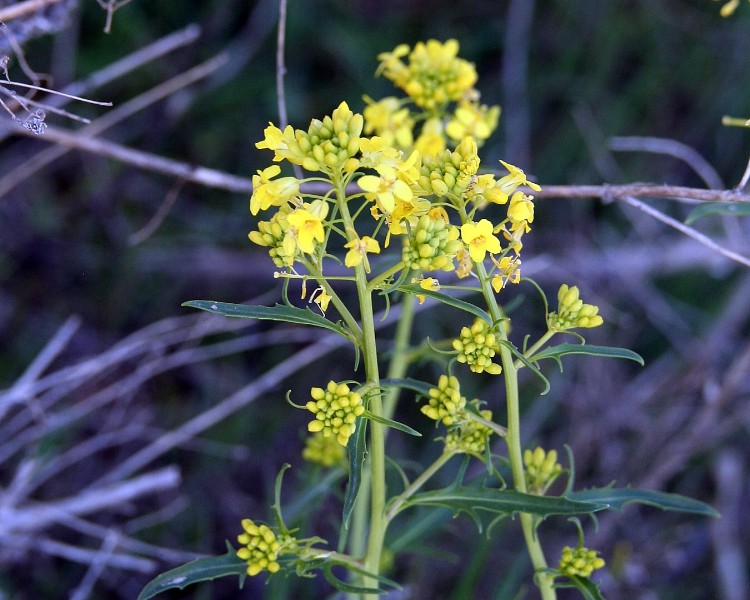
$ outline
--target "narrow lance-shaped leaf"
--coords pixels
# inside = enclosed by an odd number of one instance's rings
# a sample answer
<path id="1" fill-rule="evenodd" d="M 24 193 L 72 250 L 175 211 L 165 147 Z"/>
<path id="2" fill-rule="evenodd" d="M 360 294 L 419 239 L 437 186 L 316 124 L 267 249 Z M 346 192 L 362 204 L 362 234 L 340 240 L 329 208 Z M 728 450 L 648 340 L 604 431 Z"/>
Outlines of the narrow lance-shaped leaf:
<path id="1" fill-rule="evenodd" d="M 575 576 L 567 579 L 567 581 L 563 583 L 556 583 L 555 588 L 576 588 L 581 594 L 584 600 L 604 600 L 604 599 L 598 586 L 588 578 Z"/>
<path id="2" fill-rule="evenodd" d="M 223 555 L 200 558 L 163 573 L 147 584 L 140 593 L 137 600 L 148 600 L 169 589 L 181 589 L 198 582 L 207 581 L 226 576 L 244 576 L 248 564 L 237 557 L 234 549 L 227 541 L 227 553 Z"/>
<path id="3" fill-rule="evenodd" d="M 627 349 L 616 347 L 600 346 L 585 344 L 578 344 L 564 343 L 557 345 L 548 347 L 532 355 L 529 359 L 533 362 L 548 358 L 555 359 L 559 364 L 559 359 L 563 356 L 570 354 L 580 354 L 611 358 L 618 358 L 632 360 L 644 366 L 644 360 L 639 354 Z"/>
<path id="4" fill-rule="evenodd" d="M 367 420 L 361 417 L 357 418 L 357 425 L 355 433 L 350 437 L 347 445 L 349 462 L 349 479 L 346 489 L 344 502 L 342 522 L 345 529 L 348 529 L 349 522 L 357 497 L 362 480 L 362 471 L 366 453 L 366 434 Z"/>
<path id="5" fill-rule="evenodd" d="M 564 497 L 540 496 L 522 493 L 515 490 L 504 490 L 486 487 L 452 486 L 444 489 L 416 494 L 406 501 L 404 508 L 410 506 L 438 506 L 448 508 L 457 513 L 463 512 L 469 515 L 481 529 L 479 511 L 510 515 L 521 512 L 534 514 L 544 517 L 552 515 L 566 515 L 587 514 L 607 508 L 605 503 L 572 500 Z"/>
<path id="6" fill-rule="evenodd" d="M 352 340 L 352 335 L 348 329 L 323 317 L 309 310 L 277 303 L 274 307 L 256 306 L 201 300 L 194 300 L 183 303 L 182 306 L 195 308 L 223 316 L 264 320 L 271 320 L 320 327 Z"/>
<path id="7" fill-rule="evenodd" d="M 678 494 L 657 491 L 628 488 L 618 488 L 606 487 L 604 488 L 594 488 L 567 493 L 565 497 L 578 502 L 589 502 L 608 505 L 611 509 L 618 510 L 622 509 L 624 505 L 631 503 L 643 504 L 656 507 L 663 510 L 694 514 L 712 517 L 718 517 L 719 513 L 711 506 L 703 502 Z"/>
<path id="8" fill-rule="evenodd" d="M 415 295 L 426 296 L 437 300 L 445 304 L 464 311 L 482 319 L 489 324 L 492 325 L 492 320 L 488 313 L 480 308 L 472 304 L 455 298 L 449 295 L 440 292 L 424 289 L 418 284 L 401 285 L 397 289 L 403 292 Z"/>

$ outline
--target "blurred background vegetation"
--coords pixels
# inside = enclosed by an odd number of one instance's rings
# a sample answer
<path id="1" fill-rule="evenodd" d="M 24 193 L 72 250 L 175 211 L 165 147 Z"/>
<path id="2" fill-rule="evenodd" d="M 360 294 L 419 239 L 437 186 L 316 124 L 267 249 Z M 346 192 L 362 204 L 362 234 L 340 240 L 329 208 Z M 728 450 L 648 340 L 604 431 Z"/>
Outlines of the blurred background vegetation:
<path id="1" fill-rule="evenodd" d="M 347 379 L 351 356 L 339 350 L 320 357 L 240 410 L 133 471 L 176 465 L 182 475 L 179 485 L 81 519 L 98 530 L 54 520 L 30 535 L 2 528 L 4 509 L 74 497 L 135 453 L 250 384 L 312 339 L 268 339 L 259 350 L 236 348 L 180 362 L 178 353 L 216 345 L 270 331 L 256 324 L 207 322 L 179 305 L 198 298 L 271 304 L 279 297 L 267 254 L 249 243 L 248 195 L 192 184 L 75 149 L 15 184 L 0 199 L 0 389 L 14 390 L 47 343 L 74 314 L 77 328 L 43 373 L 50 375 L 120 348 L 123 358 L 102 363 L 74 386 L 51 380 L 43 396 L 29 393 L 0 415 L 0 598 L 133 598 L 153 575 L 186 559 L 168 548 L 202 555 L 224 552 L 224 539 L 235 540 L 241 517 L 269 518 L 274 476 L 284 461 L 293 464 L 284 492 L 289 504 L 321 475 L 305 474 L 300 456 L 304 418 L 285 403 L 283 393 L 320 384 L 318 372 Z M 561 282 L 578 283 L 586 300 L 599 305 L 607 325 L 589 335 L 590 342 L 631 347 L 647 359 L 646 368 L 585 357 L 567 361 L 564 377 L 551 373 L 552 393 L 540 399 L 538 382 L 526 380 L 524 426 L 528 443 L 574 450 L 579 485 L 629 484 L 691 495 L 716 505 L 725 517 L 716 523 L 640 508 L 603 516 L 586 543 L 601 550 L 609 566 L 600 579 L 607 598 L 749 599 L 746 555 L 750 550 L 748 467 L 750 279 L 746 270 L 620 202 L 550 198 L 538 200 L 536 226 L 525 247 L 524 274 L 535 278 L 551 297 Z M 483 148 L 483 166 L 501 159 L 518 165 L 541 184 L 659 183 L 707 187 L 686 162 L 662 154 L 612 151 L 612 137 L 651 136 L 679 141 L 700 152 L 727 188 L 737 185 L 750 155 L 750 131 L 720 126 L 723 114 L 750 118 L 750 7 L 742 5 L 732 20 L 719 17 L 719 4 L 705 0 L 567 0 L 499 2 L 424 0 L 290 0 L 286 40 L 286 95 L 290 123 L 301 128 L 345 100 L 361 111 L 365 94 L 375 98 L 394 93 L 387 80 L 374 78 L 378 53 L 429 38 L 460 40 L 462 57 L 476 63 L 483 103 L 503 106 L 499 129 Z M 85 94 L 118 105 L 224 51 L 229 57 L 223 67 L 108 129 L 101 137 L 128 147 L 248 178 L 269 159 L 254 148 L 269 120 L 279 123 L 275 79 L 277 1 L 129 2 L 114 14 L 110 33 L 104 33 L 105 13 L 95 0 L 79 0 L 32 13 L 37 22 L 66 23 L 50 34 L 23 39 L 22 19 L 10 21 L 32 70 L 52 75 L 55 90 L 81 79 L 190 24 L 199 24 L 201 38 Z M 428 541 L 393 540 L 406 551 L 389 573 L 407 586 L 404 598 L 534 598 L 517 523 L 500 523 L 486 539 L 467 518 L 413 516 L 402 531 L 424 527 Z M 50 143 L 19 135 L 5 111 L 0 113 L 0 179 L 24 169 Z M 119 568 L 105 561 L 75 560 L 71 548 L 84 548 L 101 557 L 107 548 L 102 531 L 115 531 L 153 545 L 128 552 L 149 557 L 152 570 Z M 277 578 L 269 585 L 250 580 L 243 597 L 323 598 L 332 591 L 319 581 Z M 514 332 L 539 332 L 543 326 L 540 302 L 528 286 L 508 291 L 508 302 L 527 300 L 514 314 Z M 749 253 L 745 221 L 707 219 L 696 226 L 737 251 Z M 414 339 L 453 337 L 452 316 L 435 307 L 419 314 Z M 329 535 L 339 509 L 335 498 L 316 498 L 296 511 L 316 514 L 314 534 Z M 236 581 L 221 581 L 164 598 L 237 598 Z M 558 522 L 543 525 L 550 556 L 576 540 L 574 527 Z M 435 449 L 403 439 L 393 452 L 420 460 Z M 649 200 L 652 205 L 681 220 L 690 208 L 677 202 Z M 105 108 L 73 103 L 67 109 L 95 120 L 108 114 Z M 63 407 L 90 406 L 61 427 L 54 425 Z M 79 129 L 81 124 L 48 114 L 49 126 Z M 494 382 L 482 379 L 473 394 L 492 399 Z M 420 418 L 411 398 L 404 398 L 404 420 Z M 439 366 L 424 363 L 421 376 L 437 377 Z M 116 388 L 107 402 L 90 401 L 112 385 Z M 118 443 L 94 443 L 106 431 L 119 437 Z M 27 81 L 13 58 L 10 79 Z M 144 231 L 163 207 L 157 227 Z M 136 374 L 137 385 L 120 385 Z M 129 351 L 126 340 L 143 342 Z M 55 463 L 55 476 L 42 476 Z"/>

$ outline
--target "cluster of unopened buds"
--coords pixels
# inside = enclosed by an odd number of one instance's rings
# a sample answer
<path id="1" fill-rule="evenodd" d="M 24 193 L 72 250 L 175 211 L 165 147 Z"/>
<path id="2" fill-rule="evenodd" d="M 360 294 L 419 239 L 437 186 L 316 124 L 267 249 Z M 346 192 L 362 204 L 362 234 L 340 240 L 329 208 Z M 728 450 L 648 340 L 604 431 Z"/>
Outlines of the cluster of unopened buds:
<path id="1" fill-rule="evenodd" d="M 560 561 L 558 567 L 558 571 L 563 575 L 570 577 L 576 577 L 589 578 L 594 571 L 605 567 L 605 560 L 598 556 L 598 552 L 582 546 L 575 548 L 565 546 L 563 549 Z"/>

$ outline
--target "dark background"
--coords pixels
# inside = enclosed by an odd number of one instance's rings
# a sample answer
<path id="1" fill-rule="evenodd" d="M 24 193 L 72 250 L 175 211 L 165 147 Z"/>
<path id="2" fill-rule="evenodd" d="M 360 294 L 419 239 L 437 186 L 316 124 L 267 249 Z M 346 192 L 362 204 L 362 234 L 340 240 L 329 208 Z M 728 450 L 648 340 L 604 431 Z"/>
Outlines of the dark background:
<path id="1" fill-rule="evenodd" d="M 207 319 L 179 306 L 186 300 L 202 298 L 271 304 L 278 299 L 278 283 L 265 253 L 246 240 L 253 225 L 247 195 L 195 184 L 75 149 L 35 172 L 28 167 L 50 142 L 18 135 L 7 113 L 0 110 L 0 180 L 25 169 L 28 175 L 0 198 L 0 388 L 5 388 L 0 426 L 0 501 L 20 510 L 80 494 L 139 450 L 236 393 L 316 338 L 278 338 L 279 327 Z M 579 285 L 585 300 L 599 305 L 607 324 L 586 337 L 592 342 L 633 348 L 648 360 L 645 366 L 586 357 L 567 360 L 563 377 L 548 365 L 553 391 L 540 399 L 538 381 L 524 381 L 524 430 L 528 444 L 574 450 L 579 486 L 618 483 L 685 494 L 716 505 L 724 516 L 716 522 L 639 507 L 604 515 L 595 529 L 586 521 L 587 544 L 601 550 L 609 566 L 598 578 L 608 598 L 747 599 L 748 409 L 750 282 L 747 270 L 618 201 L 547 198 L 538 200 L 535 226 L 524 247 L 524 269 L 552 298 L 561 282 Z M 431 38 L 460 40 L 462 57 L 476 63 L 483 102 L 503 106 L 499 128 L 482 150 L 483 166 L 501 159 L 519 165 L 541 184 L 661 183 L 707 187 L 687 162 L 663 154 L 611 151 L 613 136 L 650 136 L 675 140 L 696 149 L 714 168 L 724 188 L 737 185 L 750 154 L 750 131 L 721 126 L 721 116 L 750 117 L 750 7 L 744 2 L 731 20 L 719 17 L 720 4 L 706 0 L 498 2 L 291 0 L 288 7 L 286 96 L 290 123 L 300 128 L 344 101 L 361 111 L 364 93 L 374 98 L 395 93 L 387 80 L 374 78 L 378 53 Z M 240 518 L 270 519 L 274 476 L 285 461 L 295 466 L 284 488 L 290 504 L 320 474 L 305 474 L 300 456 L 305 418 L 284 401 L 284 392 L 320 385 L 318 375 L 350 379 L 351 355 L 338 349 L 276 383 L 243 408 L 128 474 L 136 476 L 170 464 L 180 467 L 180 485 L 80 516 L 97 530 L 59 521 L 37 529 L 0 531 L 0 598 L 134 598 L 150 577 L 189 558 L 166 549 L 216 555 L 238 534 Z M 114 101 L 113 110 L 72 102 L 66 109 L 96 120 L 153 87 L 224 51 L 229 54 L 225 66 L 106 130 L 100 137 L 128 147 L 248 178 L 270 160 L 254 148 L 269 120 L 278 123 L 275 77 L 277 3 L 273 1 L 130 2 L 114 14 L 110 34 L 103 32 L 106 14 L 94 0 L 82 0 L 6 23 L 20 41 L 32 70 L 53 75 L 53 89 L 63 88 L 194 22 L 201 38 L 85 94 L 89 98 Z M 422 546 L 404 541 L 405 552 L 390 572 L 414 598 L 534 598 L 517 521 L 499 524 L 487 540 L 468 519 L 439 515 Z M 104 554 L 107 530 L 149 543 L 152 549 L 119 547 L 125 555 L 149 557 L 157 571 L 141 572 L 72 559 L 72 547 Z M 78 316 L 76 331 L 32 380 L 48 382 L 13 405 L 8 398 L 35 359 L 71 316 Z M 332 592 L 320 581 L 275 578 L 271 585 L 248 581 L 245 597 L 322 598 Z M 698 222 L 696 228 L 741 253 L 749 253 L 745 221 L 714 218 Z M 513 315 L 514 335 L 542 333 L 540 303 L 529 286 L 506 292 L 527 301 Z M 418 315 L 415 336 L 452 337 L 455 317 L 435 307 Z M 542 525 L 551 562 L 563 544 L 575 544 L 575 528 L 561 520 Z M 236 582 L 227 579 L 163 597 L 236 598 Z M 313 533 L 329 533 L 340 507 L 334 497 L 303 507 L 315 514 Z M 424 462 L 436 448 L 398 439 L 392 453 Z M 679 220 L 691 207 L 674 201 L 648 201 Z M 49 126 L 80 129 L 76 122 L 48 113 Z M 470 393 L 491 397 L 493 381 L 481 379 Z M 402 419 L 420 419 L 411 399 L 405 398 Z M 13 58 L 10 79 L 28 82 Z M 424 364 L 419 375 L 437 377 L 437 365 Z M 143 230 L 161 209 L 157 227 Z M 237 339 L 247 346 L 220 346 Z"/>

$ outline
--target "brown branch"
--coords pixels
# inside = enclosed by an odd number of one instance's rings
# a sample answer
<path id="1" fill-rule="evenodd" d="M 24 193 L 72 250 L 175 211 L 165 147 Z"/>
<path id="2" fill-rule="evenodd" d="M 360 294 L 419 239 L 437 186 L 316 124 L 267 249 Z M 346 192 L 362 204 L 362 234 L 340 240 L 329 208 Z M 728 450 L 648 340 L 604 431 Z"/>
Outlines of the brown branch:
<path id="1" fill-rule="evenodd" d="M 542 185 L 541 191 L 530 192 L 537 198 L 600 198 L 604 200 L 622 200 L 628 197 L 641 196 L 656 198 L 662 198 L 691 203 L 700 202 L 750 202 L 750 195 L 734 190 L 712 190 L 679 186 L 634 183 L 636 184 L 614 185 Z"/>
<path id="2" fill-rule="evenodd" d="M 0 8 L 0 21 L 8 21 L 22 16 L 28 13 L 33 12 L 47 5 L 59 2 L 61 0 L 27 0 L 25 1 L 8 7 Z"/>

